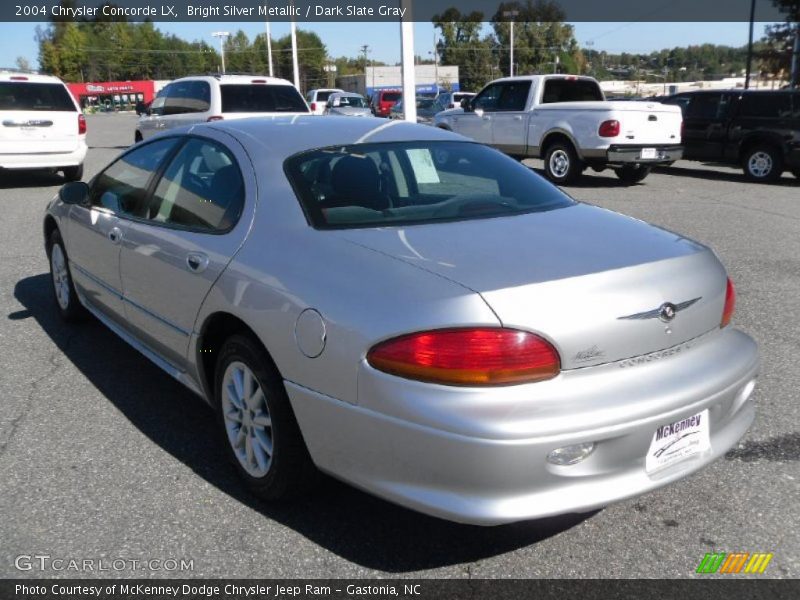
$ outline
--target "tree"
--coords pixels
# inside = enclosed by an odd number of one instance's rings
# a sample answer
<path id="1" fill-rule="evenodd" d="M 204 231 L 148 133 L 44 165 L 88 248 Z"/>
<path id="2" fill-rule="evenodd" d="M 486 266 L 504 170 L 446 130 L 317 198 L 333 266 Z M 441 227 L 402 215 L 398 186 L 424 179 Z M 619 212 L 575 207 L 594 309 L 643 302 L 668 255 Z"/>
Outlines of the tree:
<path id="1" fill-rule="evenodd" d="M 586 62 L 574 37 L 574 27 L 564 23 L 565 14 L 556 3 L 546 0 L 527 0 L 501 3 L 492 20 L 497 42 L 497 52 L 502 72 L 507 75 L 510 62 L 510 23 L 504 13 L 516 10 L 514 33 L 514 51 L 515 73 L 522 74 L 561 72 L 581 72 Z"/>
<path id="2" fill-rule="evenodd" d="M 17 68 L 23 71 L 30 70 L 30 64 L 26 57 L 18 56 L 15 61 Z"/>
<path id="3" fill-rule="evenodd" d="M 761 61 L 763 69 L 772 74 L 781 78 L 790 79 L 794 86 L 800 86 L 800 56 L 793 56 L 800 50 L 800 0 L 772 0 L 774 4 L 786 15 L 786 21 L 783 23 L 767 26 L 765 35 L 758 45 L 754 45 L 754 55 Z M 791 71 L 794 64 L 795 72 Z"/>
<path id="4" fill-rule="evenodd" d="M 491 36 L 481 37 L 483 13 L 477 11 L 464 15 L 457 8 L 449 8 L 441 14 L 434 16 L 432 20 L 435 27 L 440 30 L 441 36 L 436 49 L 442 65 L 458 65 L 461 89 L 478 90 L 494 77 L 494 68 L 495 60 L 493 54 L 494 43 Z"/>
<path id="5" fill-rule="evenodd" d="M 303 92 L 317 87 L 325 87 L 327 83 L 327 74 L 324 70 L 324 66 L 327 62 L 327 49 L 318 35 L 314 32 L 298 29 L 296 33 L 297 39 L 300 87 Z M 273 41 L 273 57 L 276 76 L 293 81 L 293 70 L 291 46 L 291 38 L 289 34 Z"/>

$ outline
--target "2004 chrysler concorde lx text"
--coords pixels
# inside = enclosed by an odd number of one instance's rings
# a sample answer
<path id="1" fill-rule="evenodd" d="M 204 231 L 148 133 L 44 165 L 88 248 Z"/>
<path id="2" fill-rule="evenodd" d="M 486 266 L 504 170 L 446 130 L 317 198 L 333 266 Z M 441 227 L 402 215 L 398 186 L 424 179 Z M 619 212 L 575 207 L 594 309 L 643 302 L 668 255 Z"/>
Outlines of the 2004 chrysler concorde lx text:
<path id="1" fill-rule="evenodd" d="M 751 398 L 760 362 L 755 342 L 731 325 L 736 292 L 712 250 L 677 234 L 574 200 L 516 160 L 450 132 L 398 120 L 298 117 L 214 122 L 173 130 L 131 147 L 88 183 L 68 182 L 48 205 L 43 227 L 57 309 L 69 321 L 90 313 L 214 407 L 226 453 L 251 491 L 269 500 L 310 492 L 318 469 L 395 503 L 450 520 L 489 525 L 594 509 L 678 480 L 718 459 L 742 437 L 755 416 Z"/>

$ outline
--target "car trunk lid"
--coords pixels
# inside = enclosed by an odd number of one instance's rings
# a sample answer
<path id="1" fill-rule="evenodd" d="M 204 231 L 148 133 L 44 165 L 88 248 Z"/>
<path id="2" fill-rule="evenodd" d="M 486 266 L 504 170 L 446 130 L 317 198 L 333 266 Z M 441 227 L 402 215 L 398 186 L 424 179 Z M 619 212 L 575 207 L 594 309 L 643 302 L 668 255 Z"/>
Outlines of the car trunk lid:
<path id="1" fill-rule="evenodd" d="M 394 228 L 345 230 L 337 233 L 352 242 L 435 273 L 481 294 L 504 326 L 535 331 L 550 340 L 559 351 L 564 369 L 578 368 L 641 356 L 675 347 L 719 326 L 724 302 L 726 274 L 711 250 L 678 235 L 593 206 L 578 205 L 563 209 L 520 216 Z M 678 312 L 669 323 L 659 318 L 659 310 L 666 302 L 676 306 Z"/>

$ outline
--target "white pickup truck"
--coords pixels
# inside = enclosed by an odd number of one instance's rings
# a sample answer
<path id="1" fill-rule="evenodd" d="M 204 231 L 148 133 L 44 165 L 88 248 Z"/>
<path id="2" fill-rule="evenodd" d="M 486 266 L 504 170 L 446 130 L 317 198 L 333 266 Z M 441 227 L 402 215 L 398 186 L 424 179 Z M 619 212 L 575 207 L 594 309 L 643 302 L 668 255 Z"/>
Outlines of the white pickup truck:
<path id="1" fill-rule="evenodd" d="M 496 148 L 516 158 L 543 158 L 545 174 L 555 183 L 564 184 L 574 181 L 588 166 L 599 172 L 610 166 L 624 183 L 633 184 L 643 180 L 654 165 L 670 163 L 682 157 L 681 136 L 682 116 L 679 108 L 654 102 L 624 101 L 606 101 L 598 82 L 592 78 L 566 75 L 535 75 L 499 79 L 491 82 L 472 99 L 462 103 L 462 107 L 441 112 L 435 116 L 433 125 L 456 132 Z"/>

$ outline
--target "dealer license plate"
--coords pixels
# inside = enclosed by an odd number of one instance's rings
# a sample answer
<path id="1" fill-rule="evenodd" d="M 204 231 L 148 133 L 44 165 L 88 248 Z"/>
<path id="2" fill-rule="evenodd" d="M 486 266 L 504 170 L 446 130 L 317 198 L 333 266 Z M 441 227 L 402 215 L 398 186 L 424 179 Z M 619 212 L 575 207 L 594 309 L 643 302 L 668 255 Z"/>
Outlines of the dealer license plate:
<path id="1" fill-rule="evenodd" d="M 658 427 L 653 436 L 646 458 L 645 467 L 647 473 L 652 473 L 673 465 L 710 449 L 709 410 L 705 410 L 698 414 Z"/>
<path id="2" fill-rule="evenodd" d="M 657 152 L 656 148 L 642 148 L 640 154 L 640 159 L 657 159 Z"/>

